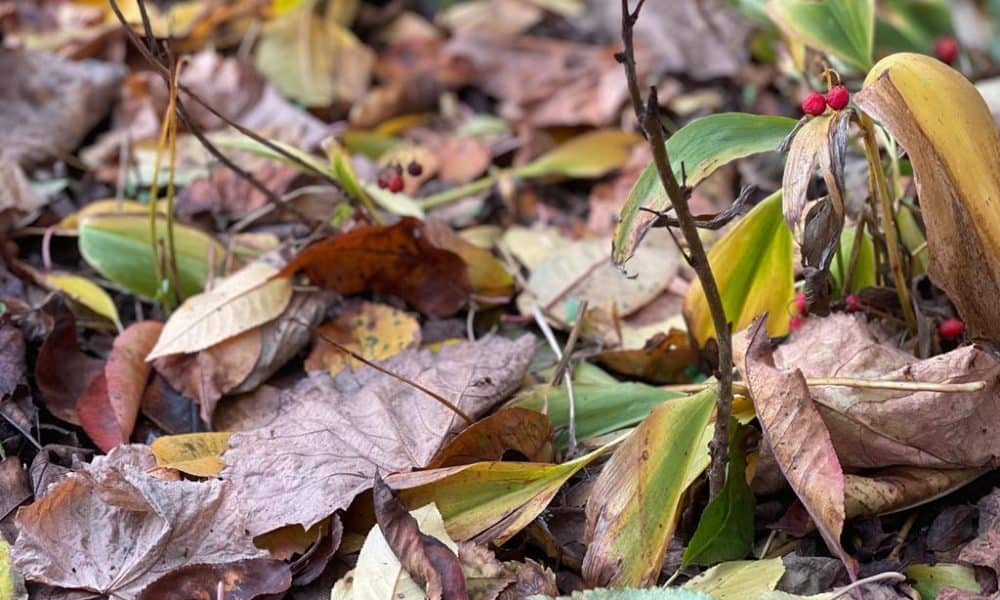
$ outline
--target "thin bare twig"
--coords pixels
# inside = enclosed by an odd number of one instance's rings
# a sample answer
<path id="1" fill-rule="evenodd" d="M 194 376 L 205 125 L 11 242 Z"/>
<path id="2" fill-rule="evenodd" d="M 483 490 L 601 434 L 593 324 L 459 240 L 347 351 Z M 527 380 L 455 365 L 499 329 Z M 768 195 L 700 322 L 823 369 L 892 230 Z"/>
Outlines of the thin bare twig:
<path id="1" fill-rule="evenodd" d="M 638 80 L 634 51 L 633 30 L 643 4 L 642 0 L 638 2 L 635 11 L 629 11 L 628 0 L 621 0 L 623 52 L 617 56 L 624 67 L 633 108 L 637 119 L 649 143 L 660 180 L 674 209 L 677 222 L 688 248 L 687 257 L 702 286 L 715 330 L 718 350 L 718 390 L 716 402 L 717 413 L 713 438 L 710 445 L 712 459 L 708 472 L 710 497 L 715 498 L 723 487 L 728 459 L 728 442 L 732 395 L 733 369 L 731 333 L 717 285 L 688 202 L 690 190 L 679 185 L 671 167 L 665 143 L 665 134 L 659 119 L 659 107 L 656 88 L 652 86 L 644 108 Z"/>
<path id="2" fill-rule="evenodd" d="M 917 392 L 956 393 L 969 393 L 983 390 L 988 386 L 987 382 L 982 380 L 962 383 L 944 383 L 911 381 L 879 380 L 839 377 L 809 378 L 805 379 L 807 387 L 848 387 L 862 389 L 872 389 Z M 714 383 L 700 383 L 696 384 L 667 385 L 660 388 L 670 391 L 686 393 L 696 393 L 710 388 Z M 748 393 L 748 389 L 744 383 L 734 383 L 734 388 L 741 393 Z"/>

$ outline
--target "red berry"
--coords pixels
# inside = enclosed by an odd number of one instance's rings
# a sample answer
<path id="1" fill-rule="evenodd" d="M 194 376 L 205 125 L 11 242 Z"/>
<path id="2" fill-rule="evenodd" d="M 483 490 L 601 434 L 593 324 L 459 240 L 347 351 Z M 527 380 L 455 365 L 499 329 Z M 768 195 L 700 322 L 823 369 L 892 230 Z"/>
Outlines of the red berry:
<path id="1" fill-rule="evenodd" d="M 398 193 L 402 191 L 404 187 L 404 183 L 401 175 L 397 172 L 393 172 L 389 177 L 387 185 L 389 191 L 393 193 Z"/>
<path id="2" fill-rule="evenodd" d="M 943 339 L 948 340 L 953 340 L 961 337 L 965 330 L 965 326 L 963 322 L 956 318 L 952 317 L 941 322 L 938 327 L 939 336 Z"/>
<path id="3" fill-rule="evenodd" d="M 805 114 L 813 116 L 818 116 L 825 112 L 827 103 L 825 97 L 820 93 L 815 91 L 808 94 L 801 102 L 801 109 Z"/>
<path id="4" fill-rule="evenodd" d="M 384 174 L 380 174 L 377 179 L 377 184 L 380 189 L 386 189 L 390 186 L 387 178 Z"/>
<path id="5" fill-rule="evenodd" d="M 794 315 L 789 318 L 788 326 L 791 331 L 795 331 L 801 328 L 804 323 L 804 318 L 799 315 Z"/>
<path id="6" fill-rule="evenodd" d="M 845 85 L 837 85 L 829 90 L 825 96 L 825 100 L 827 105 L 834 110 L 839 111 L 846 107 L 849 101 L 850 94 Z"/>
<path id="7" fill-rule="evenodd" d="M 807 304 L 807 300 L 805 294 L 801 292 L 797 292 L 795 296 L 795 302 L 797 314 L 801 315 L 806 313 L 808 308 Z"/>
<path id="8" fill-rule="evenodd" d="M 850 294 L 845 297 L 845 308 L 847 312 L 857 312 L 862 309 L 860 301 L 858 297 L 854 294 Z"/>
<path id="9" fill-rule="evenodd" d="M 950 64 L 954 62 L 958 56 L 958 43 L 953 37 L 947 36 L 936 39 L 933 46 L 934 55 L 941 61 L 945 63 Z"/>

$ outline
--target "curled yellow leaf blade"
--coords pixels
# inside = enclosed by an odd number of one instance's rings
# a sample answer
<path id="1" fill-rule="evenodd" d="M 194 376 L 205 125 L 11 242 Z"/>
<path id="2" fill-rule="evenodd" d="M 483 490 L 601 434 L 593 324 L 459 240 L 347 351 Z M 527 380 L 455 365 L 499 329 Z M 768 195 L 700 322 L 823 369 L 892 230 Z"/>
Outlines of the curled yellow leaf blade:
<path id="1" fill-rule="evenodd" d="M 1000 135 L 987 106 L 975 87 L 957 71 L 929 56 L 901 52 L 881 60 L 869 73 L 863 90 L 855 96 L 856 103 L 880 122 L 908 153 L 913 166 L 927 237 L 930 258 L 929 273 L 934 282 L 948 293 L 973 336 L 1000 340 L 1000 261 Z"/>
<path id="2" fill-rule="evenodd" d="M 224 465 L 221 455 L 227 450 L 231 432 L 203 432 L 198 433 L 162 436 L 153 442 L 150 447 L 159 467 L 175 469 L 188 474 L 203 477 L 212 477 L 218 474 Z"/>
<path id="3" fill-rule="evenodd" d="M 42 276 L 42 282 L 48 287 L 65 293 L 68 297 L 98 314 L 109 319 L 120 329 L 121 324 L 116 306 L 105 290 L 92 281 L 84 277 L 72 274 L 59 272 L 50 272 Z"/>

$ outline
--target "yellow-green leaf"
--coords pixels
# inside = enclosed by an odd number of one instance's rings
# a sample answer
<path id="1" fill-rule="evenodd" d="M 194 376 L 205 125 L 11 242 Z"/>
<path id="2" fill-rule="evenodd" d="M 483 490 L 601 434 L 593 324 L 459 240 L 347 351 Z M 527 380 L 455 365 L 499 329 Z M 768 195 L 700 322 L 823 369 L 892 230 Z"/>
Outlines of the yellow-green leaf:
<path id="1" fill-rule="evenodd" d="M 591 541 L 582 565 L 584 578 L 590 586 L 644 586 L 655 582 L 659 575 L 668 544 L 673 535 L 685 490 L 705 464 L 698 458 L 707 454 L 708 438 L 704 433 L 714 410 L 714 392 L 706 391 L 689 397 L 674 399 L 657 406 L 612 456 L 604 467 L 592 490 L 587 506 L 587 536 Z"/>
<path id="2" fill-rule="evenodd" d="M 203 432 L 199 433 L 161 436 L 150 445 L 150 449 L 157 461 L 159 467 L 175 469 L 188 474 L 201 477 L 212 477 L 218 474 L 225 465 L 220 456 L 227 450 L 231 432 Z"/>
<path id="3" fill-rule="evenodd" d="M 621 166 L 628 160 L 633 145 L 642 140 L 639 136 L 617 129 L 603 129 L 584 134 L 570 140 L 526 165 L 514 169 L 513 174 L 518 177 L 529 178 L 557 175 L 575 178 L 593 178 L 600 177 Z"/>
<path id="4" fill-rule="evenodd" d="M 719 288 L 728 321 L 733 324 L 733 330 L 738 331 L 748 326 L 756 316 L 768 312 L 767 331 L 774 338 L 788 333 L 788 307 L 794 298 L 792 236 L 783 218 L 781 192 L 776 192 L 757 205 L 717 242 L 707 254 Z M 704 293 L 699 283 L 694 281 L 685 300 L 684 313 L 690 330 L 699 344 L 703 344 L 715 334 Z"/>
<path id="5" fill-rule="evenodd" d="M 1000 254 L 1000 211 L 997 203 L 1000 196 L 1000 136 L 989 109 L 975 87 L 958 72 L 931 57 L 915 54 L 896 54 L 881 60 L 868 75 L 864 89 L 855 96 L 855 102 L 882 124 L 907 152 L 912 163 L 924 222 L 926 227 L 930 261 L 929 274 L 935 284 L 946 291 L 972 335 L 997 341 L 1000 337 Z"/>
<path id="6" fill-rule="evenodd" d="M 62 292 L 75 301 L 96 313 L 109 319 L 121 330 L 121 323 L 115 304 L 105 290 L 87 278 L 65 272 L 50 272 L 42 275 L 42 283 L 48 287 Z"/>
<path id="7" fill-rule="evenodd" d="M 976 579 L 973 568 L 967 565 L 943 563 L 934 565 L 922 563 L 907 565 L 903 570 L 908 577 L 913 580 L 915 588 L 924 599 L 935 599 L 943 587 L 951 587 L 969 592 L 973 595 L 978 595 L 981 589 Z"/>
<path id="8" fill-rule="evenodd" d="M 789 118 L 738 113 L 724 113 L 699 118 L 681 128 L 666 143 L 672 169 L 678 181 L 692 187 L 699 183 L 720 167 L 736 159 L 776 149 L 783 139 L 793 131 L 797 121 Z M 663 211 L 670 205 L 655 166 L 650 163 L 636 181 L 621 211 L 613 240 L 613 258 L 616 264 L 621 264 L 631 256 L 655 219 L 655 215 L 642 210 Z"/>
<path id="9" fill-rule="evenodd" d="M 387 478 L 387 483 L 398 491 L 409 507 L 417 507 L 434 502 L 444 518 L 449 534 L 459 540 L 475 539 L 480 542 L 503 543 L 527 525 L 542 512 L 565 482 L 582 468 L 614 446 L 613 442 L 575 460 L 557 465 L 521 462 L 486 462 L 394 475 Z"/>
<path id="10" fill-rule="evenodd" d="M 154 299 L 161 289 L 161 282 L 157 280 L 148 217 L 137 215 L 94 215 L 85 217 L 79 223 L 79 248 L 85 260 L 106 278 L 137 294 Z M 192 227 L 174 223 L 173 227 L 177 262 L 176 266 L 179 291 L 182 296 L 190 296 L 202 290 L 210 272 L 221 267 L 226 255 L 225 247 L 203 232 Z M 166 220 L 158 217 L 156 236 L 161 248 L 166 248 Z"/>
<path id="11" fill-rule="evenodd" d="M 250 264 L 219 283 L 213 290 L 189 298 L 167 321 L 155 346 L 147 357 L 147 361 L 165 355 L 195 352 L 207 348 L 271 320 L 280 315 L 288 304 L 292 295 L 291 279 L 277 276 L 279 269 L 259 261 Z"/>
<path id="12" fill-rule="evenodd" d="M 874 0 L 771 0 L 766 7 L 769 15 L 788 36 L 813 48 L 829 54 L 857 70 L 864 71 L 871 67 L 874 37 Z"/>
<path id="13" fill-rule="evenodd" d="M 773 590 L 786 571 L 782 559 L 778 558 L 754 561 L 739 561 L 725 562 L 715 566 L 687 582 L 683 588 L 699 591 L 708 594 L 717 600 L 743 600 L 756 598 Z"/>

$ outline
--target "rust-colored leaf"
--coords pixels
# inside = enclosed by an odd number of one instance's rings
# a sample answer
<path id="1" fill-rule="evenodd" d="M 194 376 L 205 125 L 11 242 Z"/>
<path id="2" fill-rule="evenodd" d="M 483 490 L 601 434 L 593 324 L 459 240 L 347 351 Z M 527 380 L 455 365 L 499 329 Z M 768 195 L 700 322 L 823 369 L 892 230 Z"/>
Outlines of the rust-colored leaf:
<path id="1" fill-rule="evenodd" d="M 804 377 L 800 371 L 789 372 L 776 368 L 765 326 L 765 317 L 758 317 L 748 331 L 750 343 L 746 355 L 746 374 L 757 415 L 767 440 L 785 477 L 814 520 L 824 540 L 831 551 L 843 561 L 853 579 L 857 574 L 857 564 L 842 548 L 840 541 L 845 516 L 844 499 L 844 476 L 828 431 L 809 393 Z"/>
<path id="2" fill-rule="evenodd" d="M 459 600 L 468 598 L 465 579 L 458 557 L 442 542 L 430 535 L 421 532 L 415 520 L 398 496 L 376 472 L 373 493 L 376 519 L 384 538 L 403 566 L 415 581 L 425 586 L 429 600 Z"/>
<path id="3" fill-rule="evenodd" d="M 504 409 L 477 422 L 464 430 L 435 456 L 427 468 L 451 467 L 478 462 L 500 461 L 509 453 L 516 453 L 511 460 L 537 462 L 546 462 L 552 459 L 553 449 L 551 443 L 552 429 L 548 416 L 537 411 L 516 407 Z"/>
<path id="4" fill-rule="evenodd" d="M 405 300 L 422 313 L 434 316 L 448 316 L 460 310 L 467 302 L 471 288 L 465 263 L 457 254 L 434 246 L 425 235 L 424 224 L 416 219 L 406 216 L 394 225 L 366 225 L 327 239 L 305 249 L 285 267 L 281 274 L 285 276 L 302 271 L 317 285 L 347 295 L 371 291 L 396 295 Z"/>
<path id="5" fill-rule="evenodd" d="M 601 365 L 621 374 L 638 378 L 655 383 L 678 383 L 688 380 L 686 373 L 692 366 L 697 366 L 698 361 L 697 352 L 691 348 L 687 332 L 672 328 L 667 334 L 659 333 L 650 338 L 642 348 L 609 350 L 598 354 L 595 358 Z"/>
<path id="6" fill-rule="evenodd" d="M 90 384 L 77 401 L 77 410 L 82 426 L 94 443 L 105 452 L 118 445 L 127 443 L 135 423 L 151 366 L 144 359 L 154 345 L 163 327 L 162 323 L 151 321 L 142 321 L 130 325 L 116 338 L 103 371 Z"/>
<path id="7" fill-rule="evenodd" d="M 52 314 L 53 322 L 52 328 L 42 345 L 38 355 L 35 367 L 35 377 L 47 410 L 58 418 L 76 425 L 80 424 L 75 403 L 82 393 L 101 372 L 103 362 L 81 352 L 78 344 L 75 319 L 72 313 L 61 300 L 57 299 L 44 309 Z"/>

